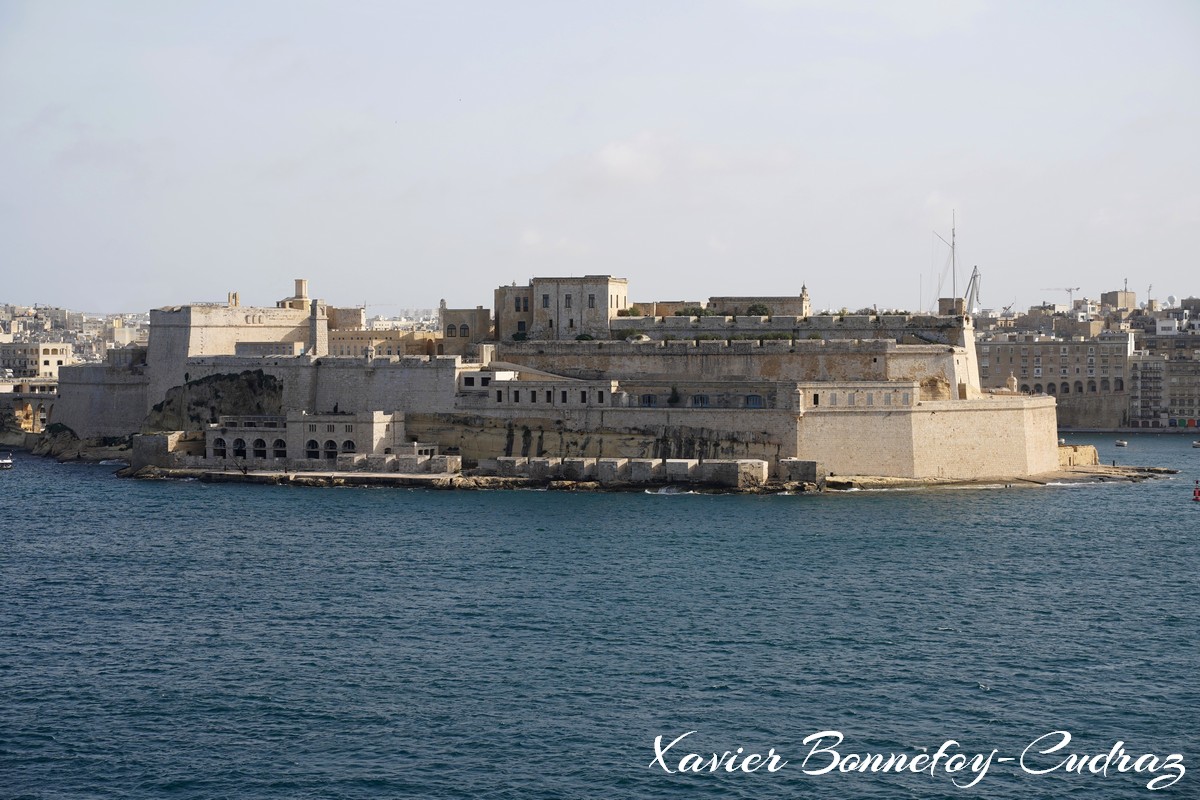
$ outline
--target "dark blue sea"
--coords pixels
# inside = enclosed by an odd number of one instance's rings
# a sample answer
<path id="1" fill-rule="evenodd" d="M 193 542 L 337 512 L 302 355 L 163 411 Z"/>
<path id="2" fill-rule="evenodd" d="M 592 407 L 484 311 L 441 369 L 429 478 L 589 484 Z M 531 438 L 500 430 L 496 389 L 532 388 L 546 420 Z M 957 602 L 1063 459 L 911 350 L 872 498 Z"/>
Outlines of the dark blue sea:
<path id="1" fill-rule="evenodd" d="M 64 465 L 18 453 L 16 469 L 0 474 L 0 797 L 5 798 L 874 798 L 1200 798 L 1200 503 L 1190 502 L 1200 458 L 1189 437 L 1131 436 L 1129 448 L 1115 449 L 1112 437 L 1072 438 L 1098 444 L 1105 461 L 1175 467 L 1179 476 L 1138 484 L 833 493 L 820 496 L 734 496 L 285 488 L 119 480 L 108 466 Z M 889 771 L 856 771 L 874 755 L 902 756 Z"/>

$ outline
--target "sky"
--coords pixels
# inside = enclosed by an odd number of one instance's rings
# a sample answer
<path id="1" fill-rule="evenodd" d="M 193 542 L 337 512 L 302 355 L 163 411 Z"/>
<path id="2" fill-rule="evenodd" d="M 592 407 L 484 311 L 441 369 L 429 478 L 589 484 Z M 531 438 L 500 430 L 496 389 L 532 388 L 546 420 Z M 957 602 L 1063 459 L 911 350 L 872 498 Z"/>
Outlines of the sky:
<path id="1" fill-rule="evenodd" d="M 412 307 L 491 307 L 494 287 L 540 276 L 608 274 L 629 279 L 631 300 L 697 300 L 726 295 L 797 295 L 806 284 L 815 308 L 923 309 L 980 268 L 983 307 L 1026 306 L 1129 287 L 1139 298 L 1200 295 L 1200 4 L 1193 0 L 989 2 L 985 0 L 636 0 L 587 1 L 215 0 L 0 0 L 0 303 L 51 305 L 92 312 L 134 311 L 240 295 L 244 305 L 270 305 L 293 292 L 293 278 L 309 278 L 310 295 L 384 316 Z M 953 218 L 958 280 L 946 271 Z"/>

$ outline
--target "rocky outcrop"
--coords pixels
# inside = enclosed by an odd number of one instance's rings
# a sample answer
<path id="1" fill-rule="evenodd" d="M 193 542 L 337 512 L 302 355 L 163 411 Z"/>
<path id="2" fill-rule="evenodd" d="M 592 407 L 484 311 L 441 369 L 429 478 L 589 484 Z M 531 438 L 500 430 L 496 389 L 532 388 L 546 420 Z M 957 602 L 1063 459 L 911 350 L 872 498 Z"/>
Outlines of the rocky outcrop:
<path id="1" fill-rule="evenodd" d="M 275 376 L 265 374 L 261 369 L 233 374 L 219 374 L 205 377 L 168 390 L 164 400 L 153 407 L 143 423 L 141 432 L 203 430 L 206 425 L 215 423 L 220 415 L 282 415 L 283 385 Z"/>
<path id="2" fill-rule="evenodd" d="M 128 438 L 80 439 L 71 428 L 60 424 L 50 424 L 30 451 L 35 455 L 54 458 L 60 462 L 80 460 L 87 461 L 128 460 L 131 453 L 131 446 Z"/>

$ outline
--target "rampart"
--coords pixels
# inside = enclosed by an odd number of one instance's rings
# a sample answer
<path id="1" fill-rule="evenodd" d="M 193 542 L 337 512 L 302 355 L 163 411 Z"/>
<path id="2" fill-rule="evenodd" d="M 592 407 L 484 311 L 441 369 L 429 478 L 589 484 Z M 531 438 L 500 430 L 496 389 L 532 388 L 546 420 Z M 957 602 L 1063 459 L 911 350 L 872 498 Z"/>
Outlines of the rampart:
<path id="1" fill-rule="evenodd" d="M 609 341 L 537 342 L 502 343 L 498 348 L 497 359 L 581 379 L 654 380 L 693 379 L 700 375 L 712 380 L 826 381 L 881 380 L 910 381 L 942 385 L 941 389 L 931 389 L 930 399 L 979 396 L 978 372 L 974 369 L 973 349 L 944 345 L 903 345 L 891 340 L 745 340 L 613 342 Z"/>

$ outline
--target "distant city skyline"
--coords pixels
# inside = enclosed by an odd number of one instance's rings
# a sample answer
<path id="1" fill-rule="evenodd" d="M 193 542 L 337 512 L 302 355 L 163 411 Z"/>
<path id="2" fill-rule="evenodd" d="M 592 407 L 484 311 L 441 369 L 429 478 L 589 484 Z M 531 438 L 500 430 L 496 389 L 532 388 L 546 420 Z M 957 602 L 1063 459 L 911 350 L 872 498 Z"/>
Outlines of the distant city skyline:
<path id="1" fill-rule="evenodd" d="M 1200 238 L 1200 4 L 1189 2 L 828 2 L 824 0 L 563 4 L 252 2 L 235 4 L 110 2 L 62 4 L 0 1 L 0 303 L 52 305 L 96 313 L 134 312 L 239 294 L 246 305 L 268 305 L 288 294 L 293 278 L 309 278 L 311 295 L 342 306 L 368 304 L 368 315 L 393 315 L 396 308 L 491 307 L 493 288 L 537 276 L 609 274 L 629 279 L 631 300 L 699 300 L 718 295 L 796 295 L 806 283 L 815 307 L 929 309 L 939 293 L 953 213 L 957 220 L 959 293 L 976 264 L 983 275 L 982 306 L 1021 308 L 1109 291 L 1128 287 L 1139 300 L 1196 294 Z"/>

